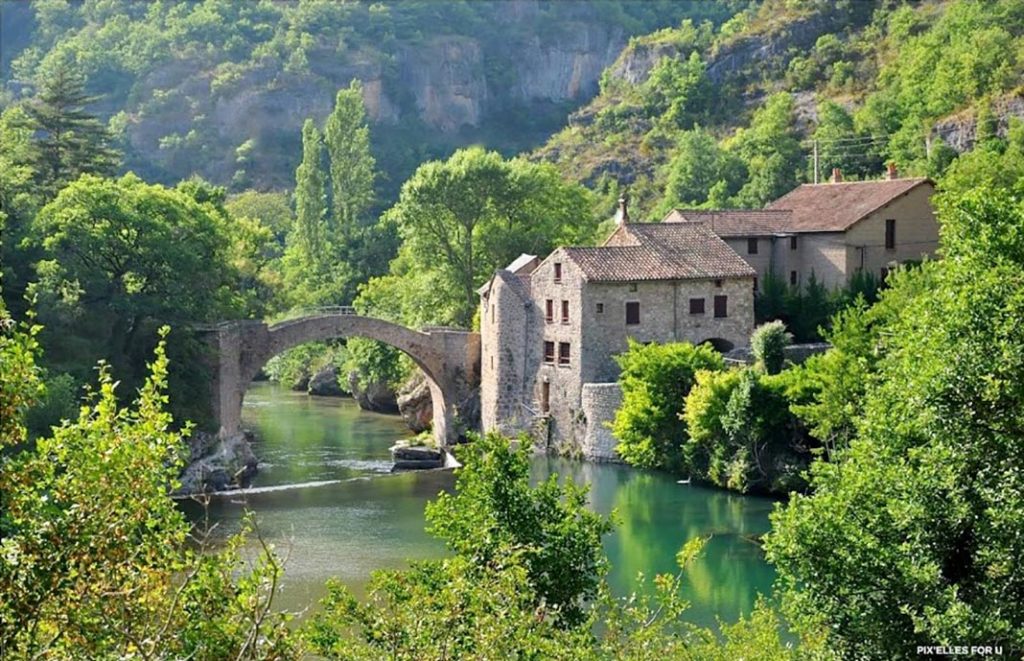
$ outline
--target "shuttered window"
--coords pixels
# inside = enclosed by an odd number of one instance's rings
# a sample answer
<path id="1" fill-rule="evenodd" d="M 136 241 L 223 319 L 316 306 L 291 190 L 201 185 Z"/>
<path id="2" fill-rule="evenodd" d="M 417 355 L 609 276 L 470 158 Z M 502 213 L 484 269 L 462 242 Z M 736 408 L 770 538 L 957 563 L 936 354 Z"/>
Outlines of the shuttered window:
<path id="1" fill-rule="evenodd" d="M 719 295 L 714 297 L 714 318 L 723 318 L 727 317 L 727 301 L 728 297 L 724 295 Z"/>

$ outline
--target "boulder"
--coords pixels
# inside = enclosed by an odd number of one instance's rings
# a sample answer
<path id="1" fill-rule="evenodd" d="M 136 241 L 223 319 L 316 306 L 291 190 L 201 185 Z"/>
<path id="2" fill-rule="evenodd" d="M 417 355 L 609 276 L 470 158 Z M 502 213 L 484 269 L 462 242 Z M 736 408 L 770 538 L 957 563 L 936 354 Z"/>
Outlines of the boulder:
<path id="1" fill-rule="evenodd" d="M 393 471 L 430 469 L 441 468 L 445 465 L 445 453 L 435 448 L 422 445 L 411 445 L 406 441 L 399 441 L 390 448 L 394 462 Z"/>
<path id="2" fill-rule="evenodd" d="M 386 384 L 377 382 L 371 382 L 363 386 L 358 372 L 354 370 L 349 372 L 348 379 L 349 389 L 360 408 L 364 410 L 385 413 L 398 413 L 399 411 L 395 392 Z"/>
<path id="3" fill-rule="evenodd" d="M 312 395 L 339 397 L 347 394 L 342 388 L 339 380 L 340 374 L 339 370 L 336 366 L 330 365 L 322 368 L 314 374 L 308 383 L 308 393 Z"/>
<path id="4" fill-rule="evenodd" d="M 418 433 L 429 429 L 432 423 L 433 411 L 432 399 L 428 382 L 424 374 L 420 371 L 416 371 L 414 375 L 400 388 L 397 397 L 397 403 L 399 411 L 409 428 L 414 432 Z"/>
<path id="5" fill-rule="evenodd" d="M 252 451 L 250 443 L 252 437 L 251 432 L 246 431 L 226 438 L 207 432 L 194 432 L 189 439 L 190 451 L 190 461 L 179 478 L 181 485 L 173 494 L 178 496 L 207 493 L 235 488 L 246 488 L 257 473 L 258 462 Z"/>

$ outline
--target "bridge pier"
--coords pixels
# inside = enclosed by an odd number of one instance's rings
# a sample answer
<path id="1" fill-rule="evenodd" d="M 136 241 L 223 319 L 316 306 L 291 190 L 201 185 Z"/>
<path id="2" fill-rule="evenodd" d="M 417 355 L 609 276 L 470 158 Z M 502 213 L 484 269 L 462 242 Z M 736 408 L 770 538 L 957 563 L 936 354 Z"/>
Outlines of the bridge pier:
<path id="1" fill-rule="evenodd" d="M 270 326 L 261 321 L 251 320 L 228 322 L 218 325 L 208 338 L 214 361 L 211 409 L 220 437 L 228 437 L 240 432 L 242 400 L 249 385 L 270 358 L 302 343 L 329 339 L 358 336 L 380 341 L 395 347 L 409 355 L 426 375 L 432 398 L 434 438 L 440 448 L 453 445 L 466 430 L 458 419 L 458 406 L 479 383 L 480 337 L 477 333 L 444 329 L 417 331 L 385 321 L 344 312 L 330 312 L 289 320 Z"/>

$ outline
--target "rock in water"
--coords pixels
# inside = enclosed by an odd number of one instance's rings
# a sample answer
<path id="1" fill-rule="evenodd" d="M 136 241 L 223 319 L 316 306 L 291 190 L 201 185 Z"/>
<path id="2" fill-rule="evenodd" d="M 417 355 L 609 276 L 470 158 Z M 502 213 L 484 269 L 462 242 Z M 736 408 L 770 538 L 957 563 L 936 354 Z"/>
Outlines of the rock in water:
<path id="1" fill-rule="evenodd" d="M 336 366 L 330 365 L 320 369 L 309 381 L 308 386 L 308 393 L 312 395 L 321 396 L 343 396 L 347 394 L 342 388 L 339 381 L 339 371 Z"/>
<path id="2" fill-rule="evenodd" d="M 375 382 L 367 383 L 364 389 L 360 384 L 359 372 L 352 370 L 348 375 L 348 381 L 350 392 L 362 410 L 384 413 L 398 413 L 398 407 L 395 392 L 386 384 Z"/>
<path id="3" fill-rule="evenodd" d="M 407 441 L 399 441 L 390 448 L 394 462 L 393 471 L 431 469 L 444 467 L 445 457 L 443 452 L 435 448 L 419 445 L 409 445 Z"/>
<path id="4" fill-rule="evenodd" d="M 399 411 L 409 428 L 414 432 L 418 433 L 430 428 L 432 422 L 433 408 L 430 390 L 426 377 L 421 371 L 417 371 L 403 386 L 398 392 L 397 403 Z"/>
<path id="5" fill-rule="evenodd" d="M 228 489 L 247 487 L 256 473 L 258 462 L 250 446 L 251 432 L 243 432 L 221 440 L 216 434 L 195 431 L 189 440 L 190 448 L 190 461 L 180 477 L 181 486 L 175 491 L 174 495 L 188 495 L 221 491 Z"/>

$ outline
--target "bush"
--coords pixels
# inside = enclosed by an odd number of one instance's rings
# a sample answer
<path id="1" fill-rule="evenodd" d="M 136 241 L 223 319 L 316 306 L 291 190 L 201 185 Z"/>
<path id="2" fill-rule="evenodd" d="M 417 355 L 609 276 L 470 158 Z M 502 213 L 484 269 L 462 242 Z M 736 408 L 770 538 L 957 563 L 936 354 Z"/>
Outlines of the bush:
<path id="1" fill-rule="evenodd" d="M 782 375 L 770 376 L 749 368 L 719 372 L 700 372 L 685 402 L 685 417 L 689 439 L 686 448 L 686 456 L 693 476 L 736 491 L 770 491 L 783 493 L 805 486 L 801 474 L 811 460 L 806 435 L 801 424 L 790 412 L 786 389 L 787 382 Z"/>
<path id="2" fill-rule="evenodd" d="M 683 469 L 686 463 L 682 451 L 687 438 L 686 427 L 681 418 L 684 400 L 693 385 L 696 373 L 701 370 L 721 370 L 723 365 L 722 356 L 708 346 L 695 346 L 685 343 L 653 344 L 643 345 L 630 339 L 628 350 L 615 358 L 621 368 L 620 381 L 623 392 L 623 404 L 616 413 L 612 426 L 613 433 L 619 441 L 617 448 L 619 455 L 630 464 L 646 468 L 660 468 L 677 471 Z"/>
<path id="3" fill-rule="evenodd" d="M 762 325 L 755 329 L 751 337 L 751 345 L 753 353 L 759 365 L 769 374 L 777 374 L 782 370 L 785 360 L 785 348 L 791 344 L 792 336 L 781 321 L 774 321 Z"/>

